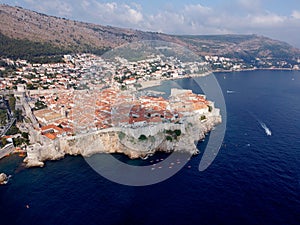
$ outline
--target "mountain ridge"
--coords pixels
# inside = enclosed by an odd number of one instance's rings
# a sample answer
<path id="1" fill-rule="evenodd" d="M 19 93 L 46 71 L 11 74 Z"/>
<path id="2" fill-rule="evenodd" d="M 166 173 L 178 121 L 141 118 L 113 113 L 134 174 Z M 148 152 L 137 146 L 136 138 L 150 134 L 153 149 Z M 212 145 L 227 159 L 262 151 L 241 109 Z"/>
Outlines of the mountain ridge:
<path id="1" fill-rule="evenodd" d="M 300 50 L 284 42 L 257 35 L 238 35 L 234 34 L 222 35 L 171 35 L 155 32 L 151 32 L 107 26 L 99 25 L 91 23 L 81 22 L 47 15 L 18 7 L 0 4 L 0 29 L 1 39 L 8 40 L 9 44 L 12 40 L 44 44 L 51 46 L 56 50 L 52 52 L 58 54 L 87 52 L 100 54 L 109 49 L 125 44 L 136 41 L 147 40 L 158 40 L 172 42 L 182 45 L 188 48 L 201 56 L 212 55 L 229 57 L 230 58 L 237 58 L 242 57 L 248 60 L 253 60 L 256 58 L 268 58 L 296 60 L 300 57 Z M 34 55 L 42 55 L 47 53 L 44 49 L 39 52 Z M 4 51 L 2 47 L 0 50 L 0 57 Z M 4 54 L 4 56 L 9 56 L 9 54 Z"/>

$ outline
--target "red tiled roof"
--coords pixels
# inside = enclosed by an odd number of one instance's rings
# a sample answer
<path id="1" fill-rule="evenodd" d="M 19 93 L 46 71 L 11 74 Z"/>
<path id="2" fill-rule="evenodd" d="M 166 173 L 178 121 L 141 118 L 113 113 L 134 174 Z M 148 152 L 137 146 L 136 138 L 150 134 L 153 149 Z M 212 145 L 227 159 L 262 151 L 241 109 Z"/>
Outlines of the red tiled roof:
<path id="1" fill-rule="evenodd" d="M 66 132 L 69 133 L 70 133 L 74 131 L 71 129 L 72 128 L 66 127 L 62 129 Z"/>
<path id="2" fill-rule="evenodd" d="M 159 117 L 152 117 L 154 118 L 150 118 L 149 121 L 150 122 L 154 122 L 152 123 L 158 122 L 156 123 L 162 122 L 162 119 Z"/>
<path id="3" fill-rule="evenodd" d="M 52 129 L 57 131 L 59 133 L 63 133 L 64 130 L 63 129 L 52 124 L 45 126 L 41 128 L 42 132 L 48 130 Z"/>
<path id="4" fill-rule="evenodd" d="M 56 135 L 53 133 L 47 133 L 43 135 L 52 140 L 56 139 Z"/>

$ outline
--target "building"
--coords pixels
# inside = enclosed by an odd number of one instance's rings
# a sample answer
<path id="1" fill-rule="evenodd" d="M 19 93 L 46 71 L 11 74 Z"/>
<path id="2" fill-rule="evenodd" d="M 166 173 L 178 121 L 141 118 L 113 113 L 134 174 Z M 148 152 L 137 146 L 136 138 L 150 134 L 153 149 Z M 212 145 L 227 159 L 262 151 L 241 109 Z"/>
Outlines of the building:
<path id="1" fill-rule="evenodd" d="M 52 140 L 56 139 L 58 137 L 65 136 L 66 134 L 65 130 L 59 127 L 52 124 L 50 125 L 48 125 L 41 128 L 41 134 Z"/>
<path id="2" fill-rule="evenodd" d="M 49 109 L 43 109 L 35 111 L 34 110 L 34 115 L 37 119 L 42 125 L 49 125 L 57 121 L 65 118 L 65 116 L 59 113 L 57 113 Z"/>

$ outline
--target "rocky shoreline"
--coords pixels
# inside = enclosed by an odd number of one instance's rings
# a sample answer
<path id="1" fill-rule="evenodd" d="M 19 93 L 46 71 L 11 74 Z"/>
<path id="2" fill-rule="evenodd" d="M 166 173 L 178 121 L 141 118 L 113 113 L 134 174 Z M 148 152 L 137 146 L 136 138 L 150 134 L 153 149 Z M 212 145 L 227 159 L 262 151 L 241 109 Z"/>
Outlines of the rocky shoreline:
<path id="1" fill-rule="evenodd" d="M 0 173 L 0 185 L 7 184 L 9 178 L 8 177 L 5 173 Z"/>
<path id="2" fill-rule="evenodd" d="M 121 153 L 127 155 L 130 159 L 142 158 L 160 151 L 168 153 L 173 152 L 187 152 L 191 154 L 195 154 L 199 153 L 195 143 L 204 139 L 206 134 L 212 130 L 216 125 L 222 122 L 219 109 L 213 108 L 212 112 L 207 115 L 205 120 L 200 120 L 198 115 L 192 116 L 185 119 L 184 123 L 179 124 L 171 123 L 164 123 L 153 126 L 148 126 L 137 128 L 110 128 L 86 134 L 82 134 L 71 137 L 63 137 L 51 142 L 40 135 L 32 133 L 31 136 L 34 140 L 33 143 L 37 143 L 28 148 L 27 156 L 24 160 L 27 167 L 43 167 L 46 160 L 57 160 L 62 158 L 66 155 L 80 155 L 88 157 L 98 153 Z M 141 134 L 143 134 L 143 140 L 141 140 Z"/>

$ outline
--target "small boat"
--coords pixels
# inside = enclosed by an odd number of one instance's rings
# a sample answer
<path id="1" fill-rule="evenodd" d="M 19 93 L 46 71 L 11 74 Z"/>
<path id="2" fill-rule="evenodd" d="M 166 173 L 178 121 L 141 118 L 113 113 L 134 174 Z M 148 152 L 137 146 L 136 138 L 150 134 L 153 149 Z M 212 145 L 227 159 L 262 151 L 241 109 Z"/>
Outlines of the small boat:
<path id="1" fill-rule="evenodd" d="M 145 160 L 149 158 L 149 155 L 145 155 L 147 156 L 141 156 L 140 158 L 143 160 Z"/>
<path id="2" fill-rule="evenodd" d="M 267 124 L 261 123 L 261 127 L 266 131 L 264 132 L 268 135 L 266 136 L 271 136 L 272 134 L 271 130 L 265 125 Z"/>
<path id="3" fill-rule="evenodd" d="M 227 94 L 231 94 L 236 92 L 235 91 L 229 90 L 227 90 Z"/>

